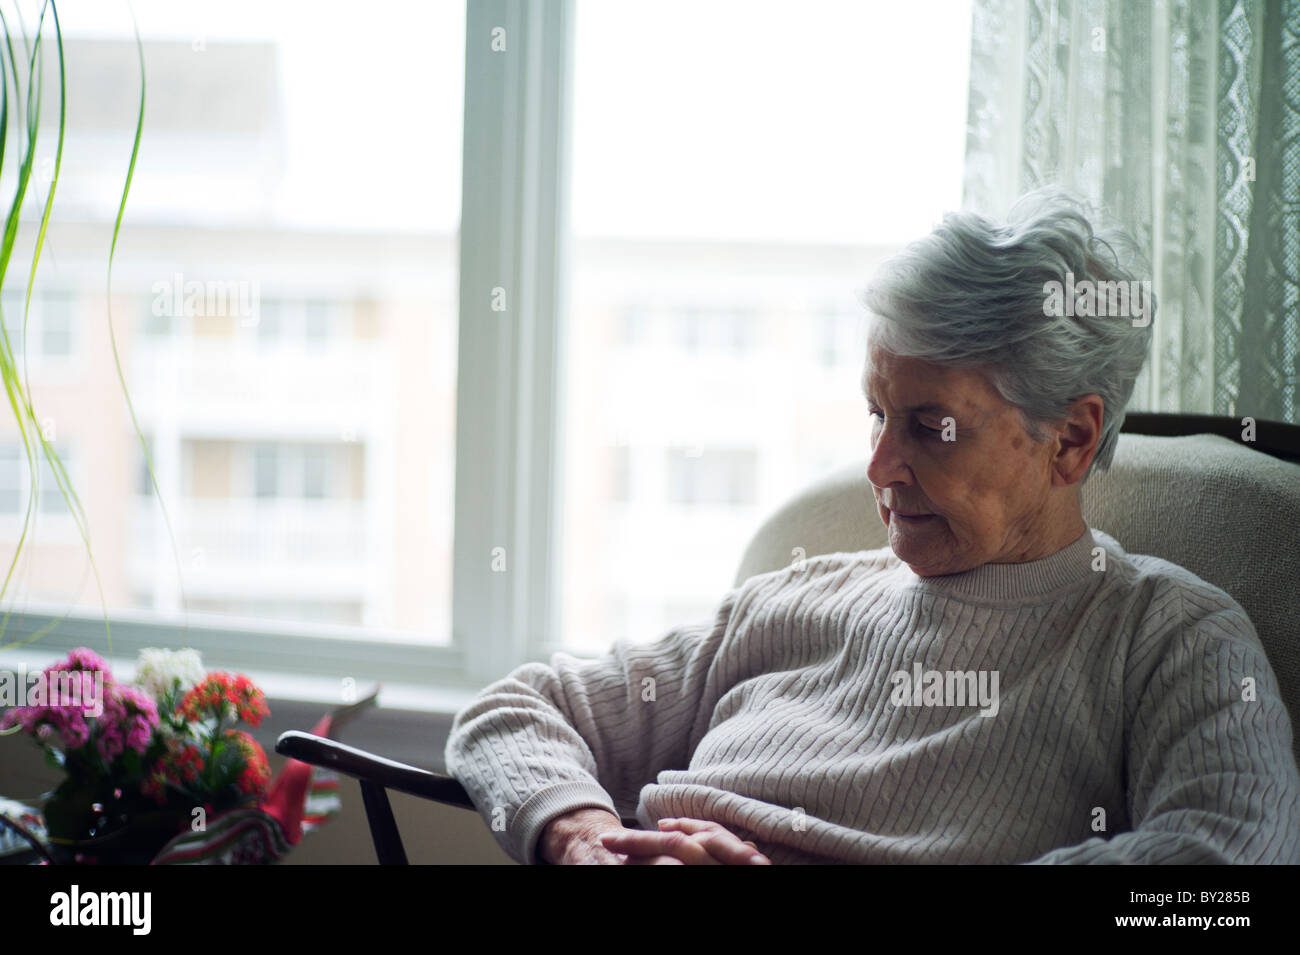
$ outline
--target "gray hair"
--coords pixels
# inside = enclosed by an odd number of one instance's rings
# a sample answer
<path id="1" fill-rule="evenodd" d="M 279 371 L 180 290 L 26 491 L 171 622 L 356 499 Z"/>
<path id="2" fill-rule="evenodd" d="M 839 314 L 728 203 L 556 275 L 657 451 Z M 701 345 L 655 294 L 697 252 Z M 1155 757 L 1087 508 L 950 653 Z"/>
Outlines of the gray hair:
<path id="1" fill-rule="evenodd" d="M 1068 289 L 1066 273 L 1072 273 L 1074 284 L 1121 282 L 1137 291 L 1136 276 L 1150 276 L 1140 249 L 1122 229 L 1111 227 L 1095 232 L 1089 218 L 1100 220 L 1099 214 L 1060 187 L 1049 186 L 1024 195 L 1013 207 L 1004 226 L 970 212 L 946 213 L 941 225 L 883 264 L 859 298 L 868 311 L 867 342 L 897 356 L 982 369 L 1001 396 L 1019 409 L 1027 431 L 1036 442 L 1049 437 L 1042 425 L 1063 420 L 1073 399 L 1095 392 L 1104 402 L 1102 433 L 1094 458 L 1083 478 L 1110 467 L 1128 401 L 1148 353 L 1156 302 L 1149 281 L 1141 284 L 1149 296 L 1144 324 L 1117 317 L 1080 317 L 1047 307 L 1049 282 Z"/>

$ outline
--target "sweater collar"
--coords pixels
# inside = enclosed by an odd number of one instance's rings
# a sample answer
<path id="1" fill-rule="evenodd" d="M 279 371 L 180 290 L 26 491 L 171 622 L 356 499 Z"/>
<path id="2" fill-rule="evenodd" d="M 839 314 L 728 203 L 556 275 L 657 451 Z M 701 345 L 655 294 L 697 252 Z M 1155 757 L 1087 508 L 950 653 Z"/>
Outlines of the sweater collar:
<path id="1" fill-rule="evenodd" d="M 1072 543 L 1052 554 L 1036 560 L 1016 563 L 987 563 L 963 572 L 938 576 L 918 576 L 907 564 L 900 562 L 899 574 L 905 588 L 954 596 L 965 596 L 993 600 L 1014 600 L 1046 595 L 1093 577 L 1094 548 L 1100 546 L 1100 537 L 1090 528 L 1086 527 L 1084 532 Z"/>

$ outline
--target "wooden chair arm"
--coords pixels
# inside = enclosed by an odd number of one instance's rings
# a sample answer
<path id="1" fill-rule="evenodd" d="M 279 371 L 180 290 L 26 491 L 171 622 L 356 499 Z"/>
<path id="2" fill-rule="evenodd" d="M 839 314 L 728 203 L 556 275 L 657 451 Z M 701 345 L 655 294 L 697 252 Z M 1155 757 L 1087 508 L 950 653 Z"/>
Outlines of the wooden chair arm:
<path id="1" fill-rule="evenodd" d="M 278 754 L 312 765 L 332 770 L 365 782 L 466 809 L 475 810 L 474 805 L 463 786 L 454 778 L 381 757 L 336 741 L 300 731 L 287 731 L 278 738 L 275 749 Z"/>

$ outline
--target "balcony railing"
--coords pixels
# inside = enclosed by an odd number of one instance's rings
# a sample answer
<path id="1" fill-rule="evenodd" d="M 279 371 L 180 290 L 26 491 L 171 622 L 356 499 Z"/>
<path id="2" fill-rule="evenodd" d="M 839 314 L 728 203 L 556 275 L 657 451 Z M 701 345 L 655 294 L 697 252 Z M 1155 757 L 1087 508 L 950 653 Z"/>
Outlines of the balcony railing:
<path id="1" fill-rule="evenodd" d="M 171 518 L 181 559 L 192 572 L 235 570 L 251 576 L 266 568 L 289 572 L 356 569 L 365 563 L 368 545 L 363 501 L 240 498 L 219 500 L 181 499 L 172 507 Z M 136 528 L 134 554 L 138 561 L 149 563 L 173 560 L 156 502 L 149 498 L 136 499 Z"/>
<path id="2" fill-rule="evenodd" d="M 205 341 L 197 338 L 142 343 L 134 353 L 129 382 L 136 405 L 145 419 L 175 415 L 179 420 L 212 429 L 287 426 L 309 432 L 363 430 L 384 416 L 391 416 L 394 376 L 388 372 L 388 353 L 381 343 L 353 340 L 316 351 L 288 348 L 261 348 L 247 342 Z"/>

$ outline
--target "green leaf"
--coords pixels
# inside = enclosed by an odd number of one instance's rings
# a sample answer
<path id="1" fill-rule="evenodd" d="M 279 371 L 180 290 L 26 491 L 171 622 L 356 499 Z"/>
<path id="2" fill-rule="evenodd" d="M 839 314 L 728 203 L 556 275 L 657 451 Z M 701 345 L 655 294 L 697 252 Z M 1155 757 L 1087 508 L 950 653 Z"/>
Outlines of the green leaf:
<path id="1" fill-rule="evenodd" d="M 104 619 L 108 648 L 112 652 L 111 629 L 102 582 L 93 553 L 84 508 L 61 459 L 43 434 L 32 402 L 26 352 L 28 319 L 36 272 L 48 227 L 60 172 L 66 126 L 66 71 L 61 29 L 55 0 L 45 0 L 32 44 L 29 48 L 20 9 L 17 9 L 27 68 L 26 115 L 17 117 L 18 132 L 26 132 L 25 148 L 21 153 L 16 187 L 0 235 L 0 288 L 14 250 L 21 213 L 31 176 L 40 122 L 43 78 L 42 39 L 47 9 L 51 15 L 58 56 L 59 114 L 53 177 L 45 200 L 26 287 L 22 366 L 21 373 L 0 312 L 0 378 L 22 442 L 32 488 L 15 550 L 0 588 L 0 602 L 8 591 L 34 519 L 38 494 L 38 448 L 45 458 L 78 528 L 94 575 Z M 181 563 L 170 518 L 160 491 L 150 453 L 125 381 L 112 322 L 112 272 L 114 257 L 142 139 L 146 84 L 143 46 L 134 13 L 129 4 L 140 70 L 140 98 L 132 149 L 108 251 L 106 279 L 109 337 L 117 376 L 136 433 L 139 438 L 168 533 L 178 578 L 182 578 Z M 0 171 L 3 167 L 8 128 L 10 77 L 16 105 L 24 105 L 18 63 L 9 24 L 0 10 L 9 73 L 0 55 Z M 22 640 L 5 644 L 3 640 L 12 610 L 6 608 L 0 623 L 0 650 L 31 644 L 62 622 L 66 613 Z M 182 608 L 186 603 L 183 578 L 179 581 Z M 182 626 L 188 634 L 188 619 Z"/>
<path id="2" fill-rule="evenodd" d="M 44 747 L 44 760 L 47 765 L 53 768 L 60 769 L 65 767 L 66 759 L 62 751 L 54 747 Z"/>
<path id="3" fill-rule="evenodd" d="M 111 304 L 112 296 L 112 268 L 118 240 L 141 143 L 146 99 L 146 85 L 144 52 L 133 10 L 131 14 L 137 49 L 141 77 L 139 106 L 135 134 L 126 178 L 114 224 L 108 257 L 107 280 L 107 292 L 109 335 L 115 368 L 132 423 L 141 444 L 154 493 L 159 505 L 171 544 L 180 592 L 181 607 L 186 606 L 186 600 L 181 562 L 170 518 L 157 479 L 151 455 L 127 387 L 113 329 Z M 182 629 L 188 643 L 188 619 L 184 619 Z"/>
<path id="4" fill-rule="evenodd" d="M 27 147 L 23 155 L 13 200 L 9 208 L 0 245 L 0 288 L 3 282 L 13 250 L 36 150 L 42 96 L 42 35 L 46 13 L 49 9 L 54 26 L 59 68 L 59 113 L 57 145 L 52 179 L 41 217 L 26 289 L 23 324 L 23 371 L 20 376 L 4 324 L 0 320 L 0 375 L 23 442 L 32 483 L 22 531 L 0 592 L 1 600 L 9 587 L 32 521 L 39 492 L 36 454 L 26 428 L 31 426 L 76 524 L 85 547 L 98 590 L 111 652 L 111 634 L 102 584 L 90 543 L 88 525 L 83 507 L 57 453 L 45 437 L 32 403 L 27 365 L 28 324 L 32 292 L 56 192 L 66 128 L 66 74 L 61 29 L 54 0 L 44 3 L 28 60 L 26 114 Z M 20 101 L 21 90 L 8 22 L 0 15 L 15 88 L 15 98 Z M 0 646 L 0 650 L 33 642 L 64 619 L 66 613 L 25 640 Z M 8 100 L 8 77 L 3 78 L 3 127 L 7 130 Z M 0 635 L 6 630 L 11 610 L 6 609 L 0 628 Z"/>

